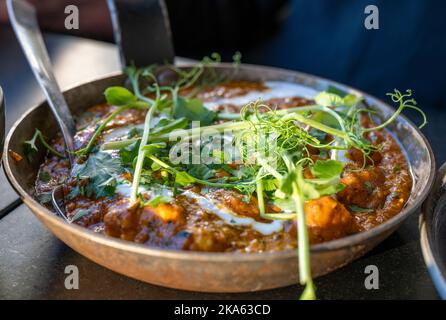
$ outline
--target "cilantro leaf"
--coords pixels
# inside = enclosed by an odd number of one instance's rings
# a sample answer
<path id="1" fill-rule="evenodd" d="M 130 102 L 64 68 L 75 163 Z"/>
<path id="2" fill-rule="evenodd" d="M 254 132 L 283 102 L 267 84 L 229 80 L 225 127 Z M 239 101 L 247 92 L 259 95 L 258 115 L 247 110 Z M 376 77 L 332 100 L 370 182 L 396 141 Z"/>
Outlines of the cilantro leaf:
<path id="1" fill-rule="evenodd" d="M 98 177 L 95 180 L 95 184 L 93 185 L 88 185 L 93 187 L 94 188 L 90 190 L 94 193 L 95 194 L 97 198 L 104 197 L 113 197 L 116 188 L 117 182 L 116 178 L 112 176 L 108 177 L 104 176 Z M 87 192 L 89 192 L 89 190 L 87 187 Z"/>
<path id="2" fill-rule="evenodd" d="M 52 193 L 50 192 L 40 192 L 42 193 L 38 193 L 36 196 L 39 201 L 39 202 L 43 204 L 48 203 L 52 201 Z"/>
<path id="3" fill-rule="evenodd" d="M 70 218 L 69 217 L 69 222 L 71 223 L 76 221 L 89 214 L 90 214 L 90 210 L 86 209 L 78 209 L 75 215 Z"/>
<path id="4" fill-rule="evenodd" d="M 300 179 L 304 181 L 298 180 L 298 184 L 307 199 L 315 199 L 325 195 L 330 195 L 335 194 L 340 191 L 344 189 L 344 184 L 339 183 L 341 174 L 343 170 L 343 163 L 335 160 L 317 160 L 315 164 L 311 168 L 311 173 L 317 178 L 313 179 Z"/>
<path id="5" fill-rule="evenodd" d="M 298 187 L 300 190 L 302 194 L 305 201 L 319 198 L 322 196 L 321 191 L 325 191 L 328 186 L 322 185 L 324 186 L 317 185 L 310 182 L 312 180 L 305 180 L 303 177 L 301 172 L 299 172 L 295 175 L 298 177 L 297 182 Z M 297 170 L 301 170 L 299 167 Z"/>
<path id="6" fill-rule="evenodd" d="M 153 154 L 157 151 L 166 147 L 166 143 L 162 143 L 162 142 L 160 143 L 154 143 L 145 145 L 142 149 L 142 150 L 146 152 L 146 156 L 152 155 Z"/>
<path id="7" fill-rule="evenodd" d="M 39 140 L 45 148 L 55 155 L 62 158 L 64 157 L 64 155 L 60 153 L 48 144 L 45 139 L 41 131 L 35 128 L 35 132 L 33 136 L 30 140 L 27 140 L 22 143 L 22 150 L 25 156 L 30 163 L 36 154 L 37 154 L 38 150 L 36 143 L 38 139 Z"/>
<path id="8" fill-rule="evenodd" d="M 119 150 L 119 155 L 121 159 L 122 164 L 127 165 L 132 165 L 135 158 L 137 157 L 140 143 L 141 142 L 137 140 L 131 144 Z"/>
<path id="9" fill-rule="evenodd" d="M 349 94 L 344 97 L 344 105 L 348 107 L 352 107 L 356 105 L 361 101 L 362 101 L 362 98 L 357 96 L 353 94 Z"/>
<path id="10" fill-rule="evenodd" d="M 75 199 L 77 197 L 85 194 L 84 189 L 79 183 L 72 189 L 68 195 L 68 199 L 71 200 Z"/>
<path id="11" fill-rule="evenodd" d="M 177 119 L 181 118 L 185 118 L 191 121 L 200 121 L 200 125 L 203 126 L 209 125 L 213 122 L 217 115 L 217 113 L 206 108 L 201 100 L 197 99 L 190 99 L 179 97 L 174 109 L 174 117 Z"/>
<path id="12" fill-rule="evenodd" d="M 81 179 L 88 179 L 88 183 L 85 188 L 87 196 L 95 195 L 97 198 L 102 197 L 113 197 L 117 183 L 115 176 L 121 172 L 121 161 L 117 158 L 112 157 L 110 154 L 101 151 L 94 154 L 91 154 L 85 163 L 76 165 L 73 169 L 73 175 Z"/>
<path id="13" fill-rule="evenodd" d="M 82 164 L 76 164 L 73 170 L 75 176 L 91 178 L 97 176 L 105 174 L 114 174 L 120 172 L 120 163 L 119 159 L 113 157 L 107 152 L 100 151 L 90 155 L 86 162 Z"/>
<path id="14" fill-rule="evenodd" d="M 25 156 L 30 163 L 36 154 L 37 154 L 38 150 L 37 146 L 36 145 L 36 140 L 40 131 L 37 128 L 35 132 L 35 133 L 31 139 L 29 140 L 24 141 L 22 145 L 22 150 Z"/>
<path id="15" fill-rule="evenodd" d="M 48 171 L 42 170 L 40 170 L 38 176 L 41 181 L 45 183 L 49 182 L 51 179 L 51 177 Z"/>
<path id="16" fill-rule="evenodd" d="M 199 179 L 203 180 L 207 180 L 215 175 L 215 171 L 204 164 L 191 164 L 193 165 L 189 165 L 188 173 L 192 176 Z"/>

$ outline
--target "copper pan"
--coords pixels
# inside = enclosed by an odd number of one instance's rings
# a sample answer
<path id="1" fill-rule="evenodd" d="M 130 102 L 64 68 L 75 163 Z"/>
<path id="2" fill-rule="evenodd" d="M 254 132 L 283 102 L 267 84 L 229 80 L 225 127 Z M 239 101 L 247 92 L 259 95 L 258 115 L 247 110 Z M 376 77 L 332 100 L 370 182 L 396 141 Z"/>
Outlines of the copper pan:
<path id="1" fill-rule="evenodd" d="M 34 197 L 34 182 L 39 165 L 43 161 L 44 153 L 40 152 L 31 164 L 25 160 L 16 162 L 8 150 L 21 151 L 22 142 L 30 138 L 35 128 L 39 128 L 48 138 L 55 135 L 57 126 L 47 104 L 42 103 L 28 110 L 13 126 L 6 139 L 3 159 L 5 172 L 11 184 L 32 212 L 60 239 L 76 251 L 99 264 L 124 275 L 150 283 L 179 289 L 208 292 L 241 292 L 263 290 L 295 284 L 298 278 L 298 265 L 296 251 L 251 254 L 231 253 L 210 253 L 162 250 L 100 235 L 73 224 L 69 224 L 38 203 Z M 417 211 L 427 195 L 433 183 L 435 171 L 435 163 L 432 151 L 426 139 L 415 126 L 402 115 L 389 128 L 400 142 L 406 152 L 413 172 L 414 184 L 410 199 L 402 212 L 388 221 L 372 230 L 333 241 L 312 246 L 312 272 L 315 277 L 323 275 L 345 265 L 363 255 L 385 239 L 400 226 L 402 222 Z M 330 84 L 347 91 L 362 94 L 366 97 L 367 102 L 384 117 L 389 117 L 394 111 L 391 107 L 371 96 L 337 83 L 302 73 L 266 67 L 243 65 L 237 77 L 241 79 L 260 80 L 280 80 L 294 82 L 320 90 L 326 89 Z M 92 105 L 103 102 L 103 90 L 109 86 L 123 84 L 125 76 L 117 74 L 80 85 L 65 91 L 65 97 L 73 113 L 78 114 Z M 218 72 L 225 73 L 233 71 L 230 64 L 222 64 L 216 67 Z"/>

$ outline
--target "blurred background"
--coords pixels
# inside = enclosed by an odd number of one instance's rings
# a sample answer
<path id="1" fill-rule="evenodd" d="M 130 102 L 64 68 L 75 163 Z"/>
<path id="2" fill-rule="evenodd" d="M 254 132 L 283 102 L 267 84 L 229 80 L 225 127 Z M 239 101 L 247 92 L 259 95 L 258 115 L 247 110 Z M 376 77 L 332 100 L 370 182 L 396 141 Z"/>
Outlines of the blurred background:
<path id="1" fill-rule="evenodd" d="M 242 52 L 244 62 L 283 67 L 318 75 L 350 85 L 382 98 L 394 88 L 413 89 L 419 103 L 427 112 L 434 124 L 425 130 L 431 130 L 444 115 L 446 80 L 446 21 L 444 17 L 446 2 L 433 0 L 284 0 L 166 0 L 170 18 L 176 55 L 198 59 L 215 51 L 220 52 L 225 60 L 230 60 L 233 53 L 238 50 Z M 48 34 L 50 53 L 56 56 L 67 42 L 54 40 L 54 34 L 67 34 L 113 43 L 113 37 L 106 0 L 29 0 L 37 6 L 41 26 Z M 4 86 L 7 99 L 9 91 L 18 90 L 12 81 L 17 81 L 16 69 L 27 67 L 12 35 L 5 8 L 4 0 L 0 0 L 0 85 Z M 64 26 L 64 7 L 70 4 L 78 5 L 80 12 L 80 30 L 66 30 Z M 379 30 L 368 30 L 364 27 L 365 7 L 372 4 L 379 8 Z M 76 56 L 79 61 L 93 58 L 80 53 Z M 12 69 L 13 78 L 5 72 Z M 66 58 L 64 63 L 74 63 Z M 77 62 L 78 70 L 83 66 Z"/>

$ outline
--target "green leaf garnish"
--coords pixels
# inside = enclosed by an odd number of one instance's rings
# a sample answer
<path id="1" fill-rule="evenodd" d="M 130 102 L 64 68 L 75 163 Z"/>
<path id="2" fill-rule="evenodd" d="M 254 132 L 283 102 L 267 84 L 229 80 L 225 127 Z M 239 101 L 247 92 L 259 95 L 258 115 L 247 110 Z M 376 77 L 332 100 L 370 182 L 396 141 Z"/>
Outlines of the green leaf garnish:
<path id="1" fill-rule="evenodd" d="M 76 213 L 73 217 L 69 218 L 69 222 L 71 223 L 75 222 L 79 220 L 83 217 L 88 215 L 89 213 L 90 215 L 90 210 L 86 209 L 78 209 Z"/>
<path id="2" fill-rule="evenodd" d="M 212 178 L 215 174 L 215 170 L 211 169 L 207 165 L 203 164 L 193 164 L 188 166 L 188 173 L 194 177 L 205 180 Z"/>
<path id="3" fill-rule="evenodd" d="M 50 181 L 51 179 L 51 177 L 48 171 L 42 170 L 40 170 L 39 173 L 39 178 L 42 182 L 46 183 Z"/>
<path id="4" fill-rule="evenodd" d="M 72 189 L 68 195 L 68 199 L 71 200 L 72 200 L 80 196 L 84 196 L 85 194 L 85 188 L 79 184 L 79 180 L 78 183 L 73 189 L 72 187 Z"/>
<path id="5" fill-rule="evenodd" d="M 94 195 L 98 198 L 103 197 L 114 197 L 114 193 L 117 185 L 116 176 L 118 174 L 122 171 L 121 162 L 118 158 L 114 158 L 109 154 L 105 152 L 98 152 L 94 154 L 91 154 L 85 163 L 76 165 L 73 169 L 73 175 L 81 180 L 88 180 L 88 183 L 85 188 L 86 195 L 90 197 Z"/>
<path id="6" fill-rule="evenodd" d="M 188 186 L 196 182 L 196 179 L 186 172 L 184 171 L 180 172 L 176 172 L 175 177 L 175 183 L 181 186 Z"/>
<path id="7" fill-rule="evenodd" d="M 164 143 L 154 143 L 152 144 L 148 144 L 142 147 L 141 150 L 143 150 L 145 152 L 146 156 L 149 156 L 166 147 L 166 144 Z"/>
<path id="8" fill-rule="evenodd" d="M 335 177 L 339 177 L 341 174 L 343 170 L 343 163 L 339 161 L 333 160 L 317 160 L 315 164 L 311 167 L 311 171 L 314 176 L 321 179 L 331 179 Z"/>
<path id="9" fill-rule="evenodd" d="M 201 100 L 195 99 L 190 99 L 179 97 L 176 105 L 174 109 L 174 117 L 178 119 L 179 118 L 185 118 L 190 121 L 200 121 L 200 125 L 203 126 L 209 125 L 213 122 L 216 117 L 217 113 L 206 108 Z"/>
<path id="10" fill-rule="evenodd" d="M 169 203 L 170 203 L 173 201 L 173 197 L 158 195 L 148 201 L 144 203 L 144 206 L 149 205 L 147 206 L 156 207 L 160 204 Z"/>
<path id="11" fill-rule="evenodd" d="M 357 105 L 362 99 L 362 98 L 352 94 L 348 94 L 343 96 L 325 91 L 318 93 L 318 95 L 314 98 L 316 103 L 316 104 L 327 107 L 343 107 L 341 106 L 349 107 L 353 107 Z"/>
<path id="12" fill-rule="evenodd" d="M 25 156 L 29 162 L 31 162 L 38 151 L 37 145 L 36 144 L 38 140 L 42 143 L 43 146 L 53 154 L 59 157 L 63 158 L 65 156 L 59 152 L 52 147 L 48 144 L 40 130 L 36 129 L 35 128 L 35 132 L 33 136 L 30 140 L 24 141 L 22 144 L 22 149 Z"/>
<path id="13" fill-rule="evenodd" d="M 316 104 L 327 107 L 338 106 L 342 106 L 344 102 L 343 98 L 335 94 L 326 92 L 327 91 L 324 91 L 320 93 L 314 98 Z"/>
<path id="14" fill-rule="evenodd" d="M 115 87 L 110 87 L 105 90 L 104 94 L 108 103 L 111 105 L 120 106 L 128 105 L 137 101 L 137 97 L 134 94 L 124 87 L 114 86 Z"/>
<path id="15" fill-rule="evenodd" d="M 39 202 L 44 204 L 49 203 L 52 201 L 52 193 L 50 192 L 42 192 L 37 194 L 36 195 L 36 196 Z"/>
<path id="16" fill-rule="evenodd" d="M 360 207 L 356 205 L 349 205 L 349 209 L 354 212 L 357 213 L 369 213 L 373 212 L 373 209 L 365 208 Z"/>
<path id="17" fill-rule="evenodd" d="M 134 159 L 137 157 L 139 149 L 140 141 L 136 140 L 131 144 L 119 150 L 119 155 L 123 164 L 126 165 L 133 165 Z"/>

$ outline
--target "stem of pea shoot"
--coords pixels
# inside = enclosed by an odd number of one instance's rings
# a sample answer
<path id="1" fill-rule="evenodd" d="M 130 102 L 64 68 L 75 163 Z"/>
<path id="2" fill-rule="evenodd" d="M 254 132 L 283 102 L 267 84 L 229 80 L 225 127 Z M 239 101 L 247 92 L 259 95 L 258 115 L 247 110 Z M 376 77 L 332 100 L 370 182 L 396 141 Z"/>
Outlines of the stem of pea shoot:
<path id="1" fill-rule="evenodd" d="M 293 190 L 292 197 L 294 201 L 297 215 L 297 224 L 298 232 L 297 231 L 298 240 L 299 271 L 300 284 L 306 286 L 301 296 L 301 300 L 313 300 L 316 298 L 315 295 L 314 285 L 312 279 L 311 270 L 310 253 L 310 249 L 308 233 L 308 229 L 306 223 L 304 208 L 304 199 L 302 194 L 296 182 L 293 182 Z M 300 170 L 298 174 L 303 174 Z"/>
<path id="2" fill-rule="evenodd" d="M 266 214 L 263 192 L 263 183 L 262 178 L 263 174 L 263 170 L 265 170 L 281 182 L 283 181 L 283 176 L 268 164 L 262 157 L 258 157 L 257 160 L 262 167 L 259 172 L 256 178 L 256 187 L 260 216 L 267 219 L 284 220 L 289 220 L 295 218 L 298 230 L 297 234 L 298 238 L 299 276 L 299 281 L 301 285 L 306 285 L 300 299 L 305 300 L 313 300 L 316 298 L 314 285 L 312 279 L 311 271 L 310 250 L 308 231 L 306 223 L 304 207 L 305 199 L 300 189 L 297 180 L 303 179 L 301 166 L 296 167 L 287 154 L 283 154 L 282 157 L 289 172 L 296 172 L 298 176 L 296 181 L 292 182 L 292 192 L 291 197 L 293 200 L 295 206 L 296 214 Z"/>
<path id="3" fill-rule="evenodd" d="M 136 165 L 135 166 L 132 184 L 131 191 L 131 201 L 134 202 L 137 200 L 138 194 L 138 190 L 140 182 L 143 165 L 146 152 L 142 148 L 147 144 L 143 141 L 148 141 L 150 130 L 150 122 L 157 105 L 160 100 L 156 99 L 152 106 L 149 109 L 146 115 L 145 119 L 144 130 L 140 146 L 139 147 Z"/>
<path id="4" fill-rule="evenodd" d="M 107 117 L 100 125 L 94 133 L 93 135 L 89 141 L 86 147 L 83 148 L 76 151 L 77 156 L 78 155 L 84 155 L 89 153 L 94 146 L 95 142 L 105 128 L 109 122 L 113 120 L 116 116 L 123 112 L 127 110 L 136 107 L 133 105 L 125 105 L 127 106 L 122 106 L 118 108 Z"/>
<path id="5" fill-rule="evenodd" d="M 138 197 L 138 192 L 144 161 L 146 154 L 144 147 L 147 144 L 150 132 L 150 125 L 152 116 L 160 102 L 161 98 L 161 92 L 155 77 L 151 76 L 151 77 L 154 82 L 153 86 L 155 87 L 156 94 L 156 98 L 157 99 L 153 100 L 145 96 L 140 92 L 138 79 L 139 79 L 139 73 L 136 73 L 135 77 L 132 78 L 132 85 L 136 96 L 141 100 L 149 104 L 150 106 L 145 118 L 143 135 L 141 141 L 138 152 L 137 161 L 135 166 L 131 188 L 131 196 L 130 198 L 131 202 L 136 202 Z"/>

